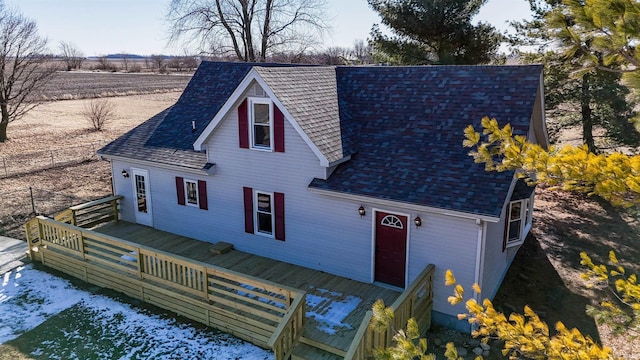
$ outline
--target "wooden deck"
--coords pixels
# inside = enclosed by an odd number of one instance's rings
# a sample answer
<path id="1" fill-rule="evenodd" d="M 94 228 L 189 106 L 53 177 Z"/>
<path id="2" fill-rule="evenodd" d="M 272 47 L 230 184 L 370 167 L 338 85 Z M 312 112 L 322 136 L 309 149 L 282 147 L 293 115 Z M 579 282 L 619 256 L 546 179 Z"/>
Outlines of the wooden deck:
<path id="1" fill-rule="evenodd" d="M 371 358 L 373 350 L 393 344 L 393 333 L 390 329 L 379 332 L 369 326 L 372 320 L 371 304 L 382 298 L 394 313 L 394 329 L 404 328 L 409 318 L 414 318 L 422 331 L 427 331 L 431 322 L 433 265 L 427 266 L 402 293 L 389 289 L 234 250 L 229 250 L 225 244 L 213 244 L 118 220 L 119 195 L 106 198 L 75 206 L 56 215 L 54 219 L 38 216 L 25 224 L 30 258 L 90 283 L 113 289 L 237 336 L 259 346 L 273 350 L 275 360 L 333 360 L 337 359 L 366 360 Z"/>
<path id="2" fill-rule="evenodd" d="M 346 353 L 366 313 L 377 299 L 383 299 L 386 304 L 392 304 L 401 293 L 393 290 L 357 281 L 235 250 L 219 255 L 212 255 L 208 248 L 213 244 L 135 224 L 121 221 L 107 224 L 92 230 L 105 234 L 174 254 L 295 288 L 307 292 L 307 317 L 302 342 L 320 343 Z M 335 327 L 336 322 L 326 323 L 309 316 L 330 316 L 332 308 L 348 309 L 355 306 Z"/>

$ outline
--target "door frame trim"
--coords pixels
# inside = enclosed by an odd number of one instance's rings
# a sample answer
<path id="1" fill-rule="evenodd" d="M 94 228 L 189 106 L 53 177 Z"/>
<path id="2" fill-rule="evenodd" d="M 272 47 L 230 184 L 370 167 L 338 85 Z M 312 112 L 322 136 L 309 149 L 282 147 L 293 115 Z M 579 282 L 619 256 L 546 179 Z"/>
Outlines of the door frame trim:
<path id="1" fill-rule="evenodd" d="M 144 176 L 146 180 L 146 184 L 145 194 L 147 198 L 148 209 L 148 213 L 147 213 L 150 218 L 150 224 L 141 224 L 142 225 L 153 227 L 154 222 L 153 213 L 153 205 L 151 193 L 151 182 L 149 172 L 150 170 L 132 167 L 130 168 L 132 181 L 133 201 L 134 218 L 137 224 L 140 224 L 138 221 L 136 217 L 138 216 L 137 203 L 137 194 L 136 183 L 135 178 L 136 172 L 140 175 Z"/>
<path id="2" fill-rule="evenodd" d="M 406 289 L 408 283 L 410 251 L 410 241 L 411 219 L 411 215 L 407 213 L 395 211 L 391 211 L 375 207 L 372 207 L 371 234 L 371 255 L 370 282 L 375 283 L 375 260 L 376 250 L 375 251 L 376 240 L 377 212 L 383 212 L 389 214 L 404 216 L 407 220 L 406 228 L 406 232 L 405 271 L 405 283 L 402 287 Z"/>

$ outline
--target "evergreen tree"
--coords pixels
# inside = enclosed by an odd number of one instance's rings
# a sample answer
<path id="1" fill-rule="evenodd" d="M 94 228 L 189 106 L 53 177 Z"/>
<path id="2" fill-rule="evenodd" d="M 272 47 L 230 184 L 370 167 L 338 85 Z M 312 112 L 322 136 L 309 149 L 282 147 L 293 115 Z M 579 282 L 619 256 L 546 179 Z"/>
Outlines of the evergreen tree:
<path id="1" fill-rule="evenodd" d="M 476 15 L 487 0 L 368 0 L 369 5 L 381 16 L 382 23 L 391 29 L 393 36 L 388 36 L 382 33 L 378 25 L 374 25 L 371 31 L 371 42 L 375 49 L 382 54 L 387 62 L 413 65 L 436 64 L 475 64 L 488 63 L 494 58 L 503 36 L 487 23 L 472 24 L 472 18 Z"/>
<path id="2" fill-rule="evenodd" d="M 573 45 L 552 26 L 556 13 L 568 6 L 558 0 L 530 0 L 533 20 L 513 24 L 517 31 L 517 36 L 512 38 L 512 44 L 520 45 L 536 46 L 538 51 L 542 56 L 536 54 L 523 57 L 530 62 L 541 62 L 545 64 L 545 105 L 549 120 L 549 126 L 552 136 L 565 126 L 581 125 L 584 143 L 592 153 L 598 151 L 593 131 L 599 127 L 605 130 L 604 136 L 615 146 L 619 145 L 640 146 L 640 135 L 631 121 L 637 115 L 634 109 L 636 104 L 629 95 L 630 90 L 621 83 L 622 73 L 620 64 L 610 63 L 605 67 L 605 60 L 601 55 L 598 61 L 601 66 L 592 66 L 594 59 L 591 48 L 587 45 L 569 51 L 565 50 Z"/>

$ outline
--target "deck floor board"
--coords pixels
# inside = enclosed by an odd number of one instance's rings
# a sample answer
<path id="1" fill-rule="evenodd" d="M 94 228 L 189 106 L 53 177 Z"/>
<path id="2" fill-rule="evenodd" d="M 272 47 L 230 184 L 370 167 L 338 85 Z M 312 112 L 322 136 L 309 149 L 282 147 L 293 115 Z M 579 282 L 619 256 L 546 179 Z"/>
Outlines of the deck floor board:
<path id="1" fill-rule="evenodd" d="M 93 230 L 98 232 L 171 253 L 295 288 L 307 292 L 307 319 L 304 333 L 305 337 L 344 351 L 347 350 L 366 312 L 377 299 L 382 299 L 389 305 L 399 296 L 400 292 L 375 285 L 356 281 L 303 267 L 235 250 L 219 255 L 212 255 L 209 250 L 210 243 L 158 230 L 149 227 L 121 221 L 106 224 Z M 324 317 L 330 316 L 329 312 L 333 309 L 343 309 L 347 306 L 351 311 L 336 323 L 335 319 L 328 323 L 324 321 Z"/>

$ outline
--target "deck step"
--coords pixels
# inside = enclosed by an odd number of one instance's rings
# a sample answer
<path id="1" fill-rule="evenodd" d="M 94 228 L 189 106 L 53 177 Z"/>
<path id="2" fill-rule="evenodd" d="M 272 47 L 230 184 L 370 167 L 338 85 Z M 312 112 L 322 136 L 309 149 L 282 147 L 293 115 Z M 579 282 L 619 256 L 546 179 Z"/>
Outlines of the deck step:
<path id="1" fill-rule="evenodd" d="M 340 360 L 344 358 L 337 355 L 323 350 L 306 344 L 298 343 L 295 348 L 292 355 L 292 360 Z"/>

